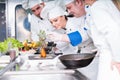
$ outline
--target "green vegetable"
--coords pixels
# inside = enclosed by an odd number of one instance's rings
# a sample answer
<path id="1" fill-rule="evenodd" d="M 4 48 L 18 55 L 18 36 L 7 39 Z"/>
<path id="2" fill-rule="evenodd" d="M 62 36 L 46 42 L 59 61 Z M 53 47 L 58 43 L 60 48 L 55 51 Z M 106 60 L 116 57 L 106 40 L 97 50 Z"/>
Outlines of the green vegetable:
<path id="1" fill-rule="evenodd" d="M 46 39 L 46 35 L 45 31 L 41 30 L 40 30 L 38 34 L 40 40 L 45 40 Z"/>
<path id="2" fill-rule="evenodd" d="M 7 52 L 8 48 L 8 47 L 5 42 L 0 42 L 0 52 L 3 53 Z"/>
<path id="3" fill-rule="evenodd" d="M 13 38 L 6 38 L 8 39 L 4 40 L 4 42 L 0 42 L 0 51 L 1 53 L 5 53 L 11 48 L 19 48 L 23 47 L 22 43 L 17 40 Z"/>
<path id="4" fill-rule="evenodd" d="M 44 47 L 46 46 L 46 41 L 45 43 L 46 35 L 46 34 L 44 30 L 40 30 L 38 34 L 39 38 L 39 43 L 38 41 L 39 46 Z"/>

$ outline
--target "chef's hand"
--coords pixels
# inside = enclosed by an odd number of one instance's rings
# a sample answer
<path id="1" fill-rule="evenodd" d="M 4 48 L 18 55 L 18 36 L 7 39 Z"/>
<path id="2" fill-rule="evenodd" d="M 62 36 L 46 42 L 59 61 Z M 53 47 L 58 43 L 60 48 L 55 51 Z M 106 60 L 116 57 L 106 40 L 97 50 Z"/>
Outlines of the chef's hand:
<path id="1" fill-rule="evenodd" d="M 116 62 L 112 61 L 112 70 L 114 65 L 117 69 L 120 75 L 120 62 Z"/>
<path id="2" fill-rule="evenodd" d="M 63 36 L 64 35 L 59 33 L 53 32 L 49 32 L 47 35 L 47 39 L 53 41 L 61 41 Z"/>

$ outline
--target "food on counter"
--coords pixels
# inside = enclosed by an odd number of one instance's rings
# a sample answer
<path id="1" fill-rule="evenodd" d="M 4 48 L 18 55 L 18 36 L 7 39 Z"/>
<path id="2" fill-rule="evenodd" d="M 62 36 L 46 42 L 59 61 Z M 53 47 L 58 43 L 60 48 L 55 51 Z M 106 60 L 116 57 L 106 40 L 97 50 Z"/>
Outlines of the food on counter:
<path id="1" fill-rule="evenodd" d="M 7 53 L 5 52 L 9 51 L 9 49 L 14 48 L 22 48 L 23 46 L 23 44 L 16 39 L 14 38 L 7 38 L 7 39 L 3 41 L 5 42 L 0 42 L 0 52 L 3 53 Z"/>
<path id="2" fill-rule="evenodd" d="M 28 40 L 24 40 L 22 43 L 24 47 L 27 46 Z"/>
<path id="3" fill-rule="evenodd" d="M 40 41 L 44 41 L 46 38 L 46 34 L 44 30 L 40 30 L 38 34 L 39 38 Z"/>
<path id="4" fill-rule="evenodd" d="M 35 48 L 39 46 L 37 42 L 32 41 L 31 44 L 32 47 Z"/>
<path id="5" fill-rule="evenodd" d="M 23 50 L 30 50 L 32 47 L 33 49 L 38 47 L 39 45 L 39 43 L 37 42 L 31 41 L 33 42 L 28 42 L 28 40 L 24 40 L 26 41 L 22 41 L 24 42 L 22 43 L 24 47 L 23 46 Z"/>
<path id="6" fill-rule="evenodd" d="M 44 30 L 40 30 L 38 34 L 39 39 L 39 43 L 40 45 L 38 46 L 43 47 L 45 48 L 46 46 L 46 40 L 45 42 L 46 38 L 46 34 Z"/>
<path id="7" fill-rule="evenodd" d="M 41 48 L 40 55 L 41 57 L 45 58 L 46 56 L 46 52 L 44 48 Z"/>
<path id="8" fill-rule="evenodd" d="M 39 43 L 41 48 L 40 54 L 40 58 L 41 57 L 45 58 L 46 57 L 46 53 L 45 49 L 47 45 L 45 41 L 46 37 L 46 34 L 44 30 L 40 30 L 38 35 L 39 39 Z"/>
<path id="9" fill-rule="evenodd" d="M 46 53 L 45 49 L 47 45 L 46 40 L 45 42 L 46 36 L 46 35 L 45 31 L 41 30 L 40 30 L 38 34 L 39 40 L 40 41 L 34 42 L 36 41 L 29 42 L 28 40 L 24 40 L 23 43 L 24 47 L 23 47 L 22 51 L 27 51 L 33 49 L 38 50 L 36 49 L 42 48 L 44 48 L 40 50 L 42 51 L 40 52 L 41 54 L 42 52 L 41 57 L 46 57 Z"/>

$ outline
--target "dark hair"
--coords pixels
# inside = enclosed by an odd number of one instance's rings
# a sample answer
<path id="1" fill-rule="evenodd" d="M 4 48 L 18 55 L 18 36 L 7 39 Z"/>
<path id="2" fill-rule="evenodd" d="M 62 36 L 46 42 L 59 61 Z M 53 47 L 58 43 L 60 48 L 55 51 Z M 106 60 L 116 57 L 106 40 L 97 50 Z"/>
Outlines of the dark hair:
<path id="1" fill-rule="evenodd" d="M 74 17 L 74 15 L 72 14 L 70 14 L 65 16 L 69 17 Z"/>
<path id="2" fill-rule="evenodd" d="M 68 19 L 66 15 L 65 14 L 64 16 L 67 21 Z"/>

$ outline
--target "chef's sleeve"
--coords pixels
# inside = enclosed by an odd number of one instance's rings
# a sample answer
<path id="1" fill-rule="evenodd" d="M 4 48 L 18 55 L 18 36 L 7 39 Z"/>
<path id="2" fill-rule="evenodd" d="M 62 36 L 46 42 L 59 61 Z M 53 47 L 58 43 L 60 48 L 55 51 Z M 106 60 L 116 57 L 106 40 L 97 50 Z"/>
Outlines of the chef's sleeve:
<path id="1" fill-rule="evenodd" d="M 120 21 L 120 17 L 119 19 L 120 16 L 118 15 L 117 14 L 119 14 L 120 13 L 115 10 L 117 9 L 113 9 L 113 12 L 116 12 L 116 14 L 116 15 L 110 15 L 112 14 L 108 13 L 107 9 L 103 7 L 105 6 L 98 5 L 100 6 L 96 6 L 92 7 L 91 12 L 92 10 L 92 17 L 98 30 L 101 34 L 103 34 L 104 37 L 106 41 L 106 43 L 109 47 L 109 48 L 112 53 L 112 57 L 114 61 L 119 62 L 120 62 L 120 27 L 118 22 Z M 119 17 L 116 17 L 116 16 L 117 15 Z"/>
<path id="2" fill-rule="evenodd" d="M 72 46 L 76 46 L 82 42 L 82 38 L 81 34 L 77 31 L 73 32 L 68 34 L 68 35 L 70 42 Z"/>

